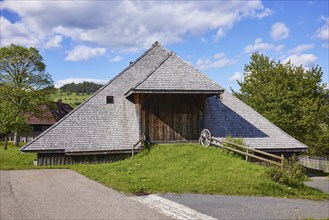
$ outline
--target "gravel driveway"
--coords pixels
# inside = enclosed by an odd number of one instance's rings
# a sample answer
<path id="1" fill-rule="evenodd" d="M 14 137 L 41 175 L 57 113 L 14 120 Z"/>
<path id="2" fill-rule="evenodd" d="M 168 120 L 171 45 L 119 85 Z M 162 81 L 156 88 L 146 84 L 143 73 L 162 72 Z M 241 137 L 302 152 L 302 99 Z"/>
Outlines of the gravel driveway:
<path id="1" fill-rule="evenodd" d="M 94 181 L 90 180 L 74 171 L 61 169 L 61 170 L 50 169 L 48 170 L 35 170 L 13 171 L 0 171 L 0 219 L 97 219 L 167 219 L 170 218 L 134 200 Z"/>

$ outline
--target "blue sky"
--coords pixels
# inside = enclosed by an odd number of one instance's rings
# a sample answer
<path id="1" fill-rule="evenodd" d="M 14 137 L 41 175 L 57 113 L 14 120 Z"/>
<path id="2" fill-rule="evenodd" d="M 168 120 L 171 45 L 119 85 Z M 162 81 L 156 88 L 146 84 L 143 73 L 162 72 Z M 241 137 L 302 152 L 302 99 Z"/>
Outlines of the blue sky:
<path id="1" fill-rule="evenodd" d="M 236 80 L 243 80 L 244 67 L 250 60 L 250 53 L 258 51 L 272 58 L 284 62 L 290 60 L 297 65 L 302 64 L 306 69 L 318 65 L 323 69 L 323 82 L 328 84 L 329 78 L 328 54 L 329 44 L 329 28 L 328 1 L 103 1 L 1 1 L 1 48 L 12 43 L 35 47 L 39 50 L 47 66 L 47 71 L 51 74 L 56 86 L 71 82 L 81 82 L 85 80 L 99 82 L 107 82 L 138 57 L 156 41 L 173 51 L 179 56 L 190 63 L 202 72 L 227 89 L 239 89 Z"/>

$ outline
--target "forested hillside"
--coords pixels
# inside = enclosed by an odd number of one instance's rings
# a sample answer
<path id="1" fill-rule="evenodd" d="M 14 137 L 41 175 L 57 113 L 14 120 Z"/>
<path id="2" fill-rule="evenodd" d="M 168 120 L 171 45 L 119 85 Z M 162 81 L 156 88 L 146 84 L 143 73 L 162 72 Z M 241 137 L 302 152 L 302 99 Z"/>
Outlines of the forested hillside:
<path id="1" fill-rule="evenodd" d="M 64 103 L 70 104 L 74 109 L 76 107 L 85 101 L 100 88 L 104 85 L 94 83 L 92 82 L 85 82 L 81 83 L 77 83 L 79 84 L 73 83 L 63 85 L 60 89 L 56 89 L 54 93 L 52 95 L 52 99 L 55 101 L 62 100 L 63 104 Z"/>
<path id="2" fill-rule="evenodd" d="M 103 86 L 102 84 L 97 84 L 92 82 L 88 82 L 84 81 L 86 82 L 75 84 L 77 83 L 72 83 L 63 85 L 60 89 L 64 91 L 64 92 L 75 93 L 85 93 L 88 95 L 92 94 L 97 91 L 97 90 Z"/>

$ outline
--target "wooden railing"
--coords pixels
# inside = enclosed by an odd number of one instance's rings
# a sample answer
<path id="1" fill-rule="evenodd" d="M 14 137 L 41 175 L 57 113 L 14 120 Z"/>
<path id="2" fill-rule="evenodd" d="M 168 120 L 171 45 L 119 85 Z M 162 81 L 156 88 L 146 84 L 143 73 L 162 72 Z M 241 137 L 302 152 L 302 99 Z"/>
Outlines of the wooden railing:
<path id="1" fill-rule="evenodd" d="M 268 162 L 268 163 L 276 165 L 283 166 L 284 157 L 283 154 L 280 156 L 279 156 L 269 153 L 256 149 L 241 145 L 231 142 L 224 140 L 215 140 L 218 138 L 213 138 L 214 141 L 213 144 L 225 149 L 241 154 L 246 156 L 246 160 L 248 160 L 248 157 L 254 158 L 264 162 Z M 224 143 L 246 150 L 247 151 L 242 151 L 225 145 Z M 257 153 L 260 155 L 265 155 L 269 157 L 271 159 L 265 158 L 251 153 L 249 152 Z M 279 161 L 281 162 L 276 162 Z"/>
<path id="2" fill-rule="evenodd" d="M 133 159 L 135 152 L 135 151 L 140 149 L 142 146 L 143 145 L 141 140 L 140 140 L 135 144 L 133 145 L 131 155 Z"/>
<path id="3" fill-rule="evenodd" d="M 201 132 L 200 141 L 204 146 L 214 145 L 218 147 L 232 151 L 239 154 L 244 155 L 246 156 L 246 160 L 248 161 L 248 157 L 254 158 L 261 161 L 269 163 L 274 165 L 283 166 L 284 159 L 284 155 L 279 156 L 260 150 L 249 147 L 231 142 L 221 138 L 212 137 L 210 131 L 206 129 L 205 129 Z M 234 148 L 226 145 L 230 145 L 236 147 L 236 148 Z M 264 155 L 268 157 L 266 158 L 261 156 Z M 257 155 L 253 154 L 255 153 L 259 154 Z M 241 149 L 235 149 L 237 148 Z"/>

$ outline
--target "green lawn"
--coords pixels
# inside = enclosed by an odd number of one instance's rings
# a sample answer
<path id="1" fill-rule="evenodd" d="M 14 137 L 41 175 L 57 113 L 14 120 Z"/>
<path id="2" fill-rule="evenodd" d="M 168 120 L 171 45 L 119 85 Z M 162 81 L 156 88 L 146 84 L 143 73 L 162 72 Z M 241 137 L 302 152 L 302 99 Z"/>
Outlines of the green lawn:
<path id="1" fill-rule="evenodd" d="M 4 142 L 0 142 L 0 170 L 27 169 L 33 169 L 37 168 L 33 165 L 33 162 L 36 158 L 36 154 L 23 154 L 19 151 L 19 147 L 14 147 L 12 143 L 13 142 L 8 142 L 8 150 L 4 150 Z M 24 144 L 20 143 L 20 147 Z"/>
<path id="2" fill-rule="evenodd" d="M 35 166 L 34 167 L 33 162 L 37 157 L 38 156 L 34 153 L 21 153 L 19 150 L 20 147 L 24 145 L 24 143 L 20 143 L 18 147 L 13 146 L 13 142 L 8 142 L 8 149 L 4 151 L 4 142 L 0 142 L 0 170 L 14 170 L 35 169 L 56 168 L 68 168 L 71 166 L 54 166 L 50 167 L 42 166 Z"/>
<path id="3" fill-rule="evenodd" d="M 67 93 L 63 91 L 60 89 L 56 89 L 56 91 L 53 95 L 52 93 L 52 98 L 54 101 L 58 101 L 60 98 L 64 104 L 65 103 L 69 104 L 74 108 L 76 107 L 88 99 L 92 94 L 80 93 L 81 94 L 71 93 Z"/>
<path id="4" fill-rule="evenodd" d="M 214 147 L 204 148 L 196 144 L 162 144 L 164 145 L 153 146 L 150 150 L 146 150 L 132 158 L 113 163 L 101 164 L 65 166 L 96 181 L 120 191 L 132 193 L 142 192 L 151 193 L 165 192 L 182 193 L 199 193 L 229 195 L 262 196 L 269 196 L 295 198 L 318 199 L 329 199 L 329 195 L 303 185 L 297 189 L 273 182 L 266 174 L 266 168 L 255 164 L 249 163 L 233 156 L 230 156 Z M 30 165 L 36 155 L 24 155 L 17 153 L 17 148 L 10 147 L 8 151 L 1 150 L 0 161 L 1 164 L 0 169 L 22 169 L 37 168 Z M 15 163 L 20 160 L 25 161 L 24 163 L 17 165 L 10 165 L 11 161 Z M 51 168 L 57 168 L 56 165 Z"/>

